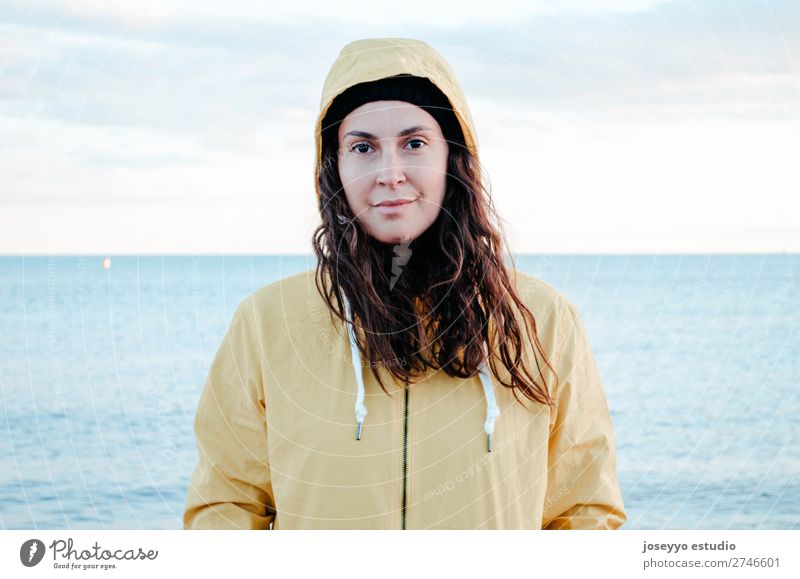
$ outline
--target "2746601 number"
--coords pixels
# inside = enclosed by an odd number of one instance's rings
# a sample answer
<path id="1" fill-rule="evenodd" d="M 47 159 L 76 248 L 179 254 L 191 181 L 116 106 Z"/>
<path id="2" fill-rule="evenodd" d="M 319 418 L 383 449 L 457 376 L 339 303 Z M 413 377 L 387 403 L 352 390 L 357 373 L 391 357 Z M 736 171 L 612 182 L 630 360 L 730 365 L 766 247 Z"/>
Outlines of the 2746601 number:
<path id="1" fill-rule="evenodd" d="M 732 559 L 732 567 L 779 567 L 779 558 L 743 558 L 736 558 Z"/>

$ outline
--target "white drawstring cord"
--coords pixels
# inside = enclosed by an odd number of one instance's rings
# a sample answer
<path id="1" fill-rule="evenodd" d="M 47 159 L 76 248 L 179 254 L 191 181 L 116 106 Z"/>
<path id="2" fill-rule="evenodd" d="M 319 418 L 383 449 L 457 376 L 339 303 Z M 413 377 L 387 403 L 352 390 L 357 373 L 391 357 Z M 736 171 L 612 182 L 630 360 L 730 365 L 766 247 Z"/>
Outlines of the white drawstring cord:
<path id="1" fill-rule="evenodd" d="M 500 413 L 496 400 L 495 394 L 487 361 L 484 361 L 479 370 L 479 375 L 481 380 L 486 401 L 486 418 L 484 428 L 487 434 L 487 446 L 488 452 L 492 452 L 492 436 L 496 419 Z"/>
<path id="2" fill-rule="evenodd" d="M 351 323 L 347 323 L 351 353 L 352 362 L 354 369 L 358 388 L 355 406 L 355 412 L 357 424 L 356 439 L 360 441 L 364 420 L 368 412 L 364 403 L 365 397 L 365 392 L 361 359 L 359 350 L 349 302 L 346 296 L 342 294 L 345 310 L 346 319 Z"/>

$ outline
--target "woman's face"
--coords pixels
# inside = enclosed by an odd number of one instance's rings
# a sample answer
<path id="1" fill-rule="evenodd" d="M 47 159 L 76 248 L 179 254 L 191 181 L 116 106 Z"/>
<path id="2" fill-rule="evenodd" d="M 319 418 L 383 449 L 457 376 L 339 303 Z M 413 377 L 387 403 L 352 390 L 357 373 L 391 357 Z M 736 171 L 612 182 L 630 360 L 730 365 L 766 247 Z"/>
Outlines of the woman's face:
<path id="1" fill-rule="evenodd" d="M 402 101 L 373 101 L 356 108 L 343 120 L 338 129 L 339 151 L 338 169 L 350 210 L 374 239 L 389 244 L 406 243 L 418 237 L 436 220 L 444 198 L 447 172 L 448 147 L 437 121 L 427 112 L 418 106 Z"/>

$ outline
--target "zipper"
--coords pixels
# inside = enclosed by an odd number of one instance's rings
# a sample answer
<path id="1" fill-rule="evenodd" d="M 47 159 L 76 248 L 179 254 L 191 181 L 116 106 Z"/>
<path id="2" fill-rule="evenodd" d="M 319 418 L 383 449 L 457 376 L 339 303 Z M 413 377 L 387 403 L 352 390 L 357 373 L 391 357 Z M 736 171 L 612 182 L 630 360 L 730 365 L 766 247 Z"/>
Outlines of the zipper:
<path id="1" fill-rule="evenodd" d="M 407 502 L 407 479 L 408 457 L 407 445 L 408 439 L 408 420 L 409 398 L 409 393 L 408 382 L 406 381 L 404 392 L 404 412 L 403 435 L 403 461 L 402 465 L 403 475 L 402 504 L 402 521 L 401 525 L 402 530 L 406 530 Z"/>

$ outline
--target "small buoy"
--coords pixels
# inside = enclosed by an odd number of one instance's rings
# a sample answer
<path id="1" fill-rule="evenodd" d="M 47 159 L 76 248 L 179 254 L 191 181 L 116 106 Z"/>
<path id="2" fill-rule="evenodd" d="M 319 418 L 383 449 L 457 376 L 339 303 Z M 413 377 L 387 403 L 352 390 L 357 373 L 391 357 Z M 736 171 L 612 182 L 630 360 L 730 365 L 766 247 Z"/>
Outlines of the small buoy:
<path id="1" fill-rule="evenodd" d="M 105 270 L 109 269 L 111 265 L 111 261 L 110 258 L 106 257 L 103 261 L 103 266 Z"/>

